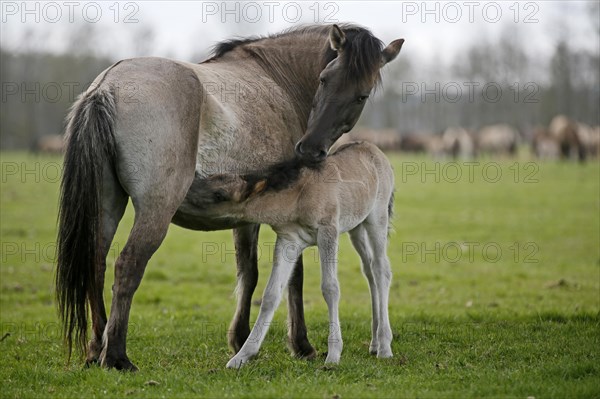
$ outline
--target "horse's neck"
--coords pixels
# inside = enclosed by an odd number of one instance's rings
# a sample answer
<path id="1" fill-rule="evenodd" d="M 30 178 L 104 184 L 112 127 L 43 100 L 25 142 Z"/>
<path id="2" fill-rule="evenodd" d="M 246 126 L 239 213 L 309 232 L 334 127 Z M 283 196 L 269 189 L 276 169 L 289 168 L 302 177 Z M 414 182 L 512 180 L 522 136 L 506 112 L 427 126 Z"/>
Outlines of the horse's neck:
<path id="1" fill-rule="evenodd" d="M 246 48 L 253 53 L 257 61 L 263 68 L 288 95 L 304 128 L 306 127 L 313 99 L 317 89 L 319 80 L 319 75 L 323 68 L 322 61 L 322 55 L 328 42 L 326 37 L 314 34 L 305 36 L 301 39 L 296 37 L 282 37 L 249 44 Z"/>

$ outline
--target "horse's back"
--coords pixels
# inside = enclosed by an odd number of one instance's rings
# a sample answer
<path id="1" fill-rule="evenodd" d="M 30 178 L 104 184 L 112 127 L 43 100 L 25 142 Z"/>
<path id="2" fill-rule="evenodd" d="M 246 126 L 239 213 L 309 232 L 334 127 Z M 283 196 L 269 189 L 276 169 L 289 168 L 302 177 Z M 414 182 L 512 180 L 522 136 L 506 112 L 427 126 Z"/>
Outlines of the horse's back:
<path id="1" fill-rule="evenodd" d="M 113 65 L 97 78 L 95 85 L 108 87 L 114 96 L 116 108 L 115 135 L 118 156 L 116 164 L 120 182 L 125 190 L 135 200 L 136 196 L 167 196 L 166 190 L 158 190 L 152 194 L 157 185 L 177 185 L 183 187 L 176 191 L 186 191 L 194 174 L 202 101 L 202 88 L 195 72 L 183 63 L 163 58 L 145 57 L 123 60 Z"/>

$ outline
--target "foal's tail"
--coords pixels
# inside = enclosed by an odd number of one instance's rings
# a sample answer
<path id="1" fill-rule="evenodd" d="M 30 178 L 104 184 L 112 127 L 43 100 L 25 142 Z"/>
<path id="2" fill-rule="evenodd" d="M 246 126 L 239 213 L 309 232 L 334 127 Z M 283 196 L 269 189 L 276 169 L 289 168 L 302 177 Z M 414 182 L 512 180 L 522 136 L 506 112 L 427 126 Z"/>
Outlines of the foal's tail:
<path id="1" fill-rule="evenodd" d="M 388 204 L 388 237 L 393 227 L 392 223 L 392 220 L 394 212 L 393 212 L 395 196 L 395 192 L 393 188 L 392 190 Z"/>
<path id="2" fill-rule="evenodd" d="M 114 132 L 116 110 L 114 93 L 108 88 L 100 86 L 92 91 L 81 95 L 72 107 L 67 119 L 68 123 L 66 133 L 68 143 L 65 155 L 61 186 L 58 235 L 57 240 L 56 296 L 63 329 L 63 338 L 68 347 L 68 354 L 70 358 L 74 344 L 82 354 L 85 350 L 87 335 L 88 308 L 87 300 L 92 308 L 97 305 L 97 291 L 101 289 L 96 282 L 96 273 L 100 252 L 102 174 L 105 163 L 113 163 L 116 155 Z"/>

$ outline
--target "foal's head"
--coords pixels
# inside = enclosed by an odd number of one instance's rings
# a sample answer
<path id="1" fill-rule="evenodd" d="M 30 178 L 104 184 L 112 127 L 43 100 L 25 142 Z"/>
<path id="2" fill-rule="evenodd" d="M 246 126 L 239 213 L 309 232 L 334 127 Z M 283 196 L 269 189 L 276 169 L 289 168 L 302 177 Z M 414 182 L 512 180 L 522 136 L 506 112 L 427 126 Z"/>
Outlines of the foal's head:
<path id="1" fill-rule="evenodd" d="M 307 170 L 318 171 L 322 169 L 324 163 L 317 163 L 307 162 L 300 158 L 295 157 L 269 166 L 263 170 L 251 172 L 243 175 L 231 174 L 219 174 L 213 175 L 194 183 L 197 187 L 195 197 L 203 199 L 203 206 L 211 206 L 219 204 L 232 204 L 241 203 L 264 192 L 278 192 L 287 189 L 296 187 L 302 179 L 303 171 Z"/>
<path id="2" fill-rule="evenodd" d="M 266 180 L 252 180 L 250 181 L 242 176 L 234 174 L 218 174 L 202 179 L 201 186 L 202 196 L 204 200 L 203 205 L 212 207 L 217 206 L 235 206 L 235 204 L 239 204 L 260 193 L 266 188 Z"/>
<path id="3" fill-rule="evenodd" d="M 320 161 L 325 158 L 330 147 L 341 135 L 351 130 L 357 121 L 372 90 L 380 82 L 380 68 L 397 57 L 405 39 L 400 39 L 393 41 L 384 49 L 381 41 L 372 35 L 368 30 L 361 28 L 350 28 L 345 32 L 336 25 L 332 25 L 329 37 L 329 43 L 332 50 L 337 53 L 334 59 L 328 63 L 319 76 L 320 84 L 314 98 L 306 133 L 296 145 L 296 154 L 306 160 Z"/>

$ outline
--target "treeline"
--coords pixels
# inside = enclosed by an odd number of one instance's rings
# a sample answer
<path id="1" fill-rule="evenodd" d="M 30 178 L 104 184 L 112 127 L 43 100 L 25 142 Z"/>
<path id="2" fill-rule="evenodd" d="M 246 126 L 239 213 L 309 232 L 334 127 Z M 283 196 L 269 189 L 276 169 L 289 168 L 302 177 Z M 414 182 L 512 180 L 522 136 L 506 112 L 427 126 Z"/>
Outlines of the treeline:
<path id="1" fill-rule="evenodd" d="M 415 132 L 440 133 L 449 127 L 458 126 L 474 130 L 486 125 L 506 123 L 516 127 L 525 134 L 538 126 L 547 126 L 553 117 L 560 114 L 590 125 L 600 125 L 600 33 L 590 38 L 593 50 L 575 49 L 565 40 L 557 41 L 552 56 L 543 58 L 536 54 L 529 54 L 509 31 L 492 42 L 482 40 L 462 52 L 449 66 L 433 61 L 422 65 L 408 57 L 399 57 L 398 61 L 389 65 L 390 70 L 384 75 L 384 92 L 372 101 L 361 121 L 363 125 L 378 128 L 392 128 L 403 133 Z"/>
<path id="2" fill-rule="evenodd" d="M 0 49 L 0 77 L 2 84 L 2 115 L 0 119 L 0 148 L 4 150 L 29 148 L 34 149 L 39 138 L 44 136 L 61 134 L 64 129 L 64 119 L 68 109 L 79 93 L 86 89 L 96 76 L 113 62 L 110 59 L 89 54 L 66 54 L 60 55 L 38 52 L 11 53 Z"/>
<path id="3" fill-rule="evenodd" d="M 505 123 L 515 127 L 525 134 L 540 125 L 547 126 L 554 115 L 563 114 L 574 120 L 591 125 L 600 125 L 600 58 L 599 51 L 600 31 L 591 39 L 597 46 L 590 46 L 591 50 L 573 47 L 567 40 L 557 40 L 552 55 L 543 57 L 527 51 L 511 31 L 507 31 L 493 41 L 482 39 L 466 48 L 451 62 L 436 60 L 418 61 L 406 48 L 399 58 L 385 68 L 383 88 L 369 103 L 360 121 L 361 125 L 376 129 L 389 128 L 402 133 L 440 133 L 449 127 L 458 126 L 473 130 L 492 124 Z M 0 125 L 0 146 L 1 150 L 33 148 L 42 136 L 61 134 L 64 129 L 64 118 L 70 105 L 98 74 L 117 59 L 94 51 L 94 36 L 88 32 L 73 34 L 73 41 L 62 55 L 49 53 L 38 47 L 23 48 L 15 52 L 0 48 L 0 79 L 2 83 L 2 95 Z M 131 49 L 131 56 L 150 54 L 154 32 L 141 28 L 136 34 L 123 40 Z"/>

